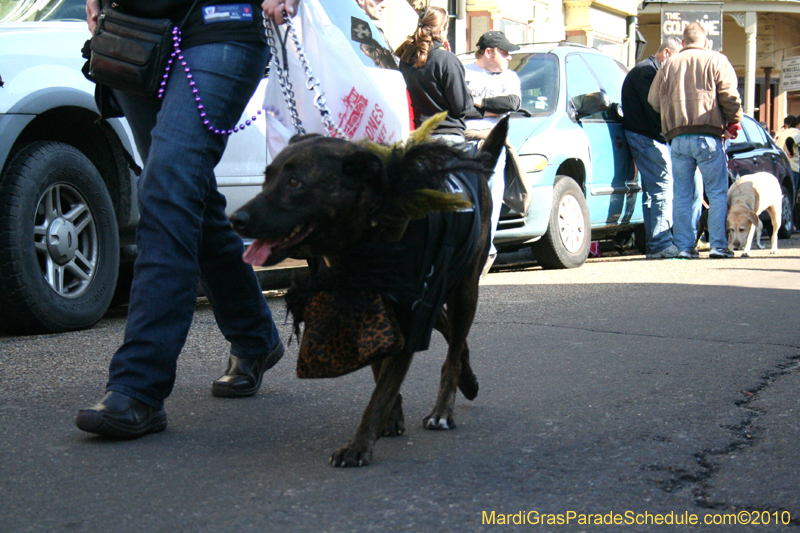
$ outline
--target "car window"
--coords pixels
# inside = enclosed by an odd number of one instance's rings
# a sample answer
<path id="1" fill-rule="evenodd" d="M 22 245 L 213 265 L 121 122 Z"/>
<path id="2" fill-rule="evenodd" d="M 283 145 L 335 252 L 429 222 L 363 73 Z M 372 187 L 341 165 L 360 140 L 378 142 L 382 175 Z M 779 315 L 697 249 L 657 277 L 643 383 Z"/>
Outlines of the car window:
<path id="1" fill-rule="evenodd" d="M 539 54 L 519 54 L 512 57 L 509 68 L 517 72 L 521 80 L 522 98 L 521 107 L 529 111 L 535 116 L 545 116 L 553 113 L 556 109 L 559 89 L 558 60 L 554 55 L 541 53 Z"/>
<path id="2" fill-rule="evenodd" d="M 589 66 L 600 83 L 601 88 L 606 91 L 612 103 L 621 103 L 621 88 L 627 73 L 626 69 L 622 64 L 610 57 L 601 55 L 591 54 L 585 54 L 581 56 Z"/>
<path id="3" fill-rule="evenodd" d="M 569 54 L 566 59 L 566 77 L 568 98 L 574 103 L 576 109 L 580 107 L 583 97 L 587 94 L 600 91 L 601 87 L 589 68 L 579 54 Z"/>
<path id="4" fill-rule="evenodd" d="M 0 1 L 0 22 L 24 22 L 66 20 L 86 20 L 86 0 L 17 0 L 15 1 Z"/>
<path id="5" fill-rule="evenodd" d="M 754 121 L 746 118 L 742 120 L 741 124 L 749 140 L 755 144 L 759 148 L 765 148 L 769 147 L 769 142 L 767 138 L 767 135 L 763 128 Z"/>
<path id="6" fill-rule="evenodd" d="M 601 87 L 591 71 L 586 64 L 578 54 L 569 54 L 566 59 L 566 72 L 568 97 L 572 99 L 594 92 L 599 91 Z"/>

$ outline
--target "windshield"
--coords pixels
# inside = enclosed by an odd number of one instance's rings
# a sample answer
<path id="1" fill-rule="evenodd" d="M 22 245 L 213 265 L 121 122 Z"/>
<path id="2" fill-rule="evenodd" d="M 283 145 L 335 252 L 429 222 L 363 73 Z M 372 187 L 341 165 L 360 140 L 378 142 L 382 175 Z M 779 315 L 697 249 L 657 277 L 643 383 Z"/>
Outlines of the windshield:
<path id="1" fill-rule="evenodd" d="M 559 86 L 558 71 L 558 61 L 554 55 L 545 53 L 526 53 L 522 54 L 514 54 L 508 67 L 518 73 L 521 82 L 522 94 L 521 107 L 529 111 L 534 116 L 546 116 L 551 114 L 555 111 L 557 103 Z"/>
<path id="2" fill-rule="evenodd" d="M 85 0 L 0 0 L 0 22 L 29 22 L 42 21 L 71 20 L 86 21 Z"/>

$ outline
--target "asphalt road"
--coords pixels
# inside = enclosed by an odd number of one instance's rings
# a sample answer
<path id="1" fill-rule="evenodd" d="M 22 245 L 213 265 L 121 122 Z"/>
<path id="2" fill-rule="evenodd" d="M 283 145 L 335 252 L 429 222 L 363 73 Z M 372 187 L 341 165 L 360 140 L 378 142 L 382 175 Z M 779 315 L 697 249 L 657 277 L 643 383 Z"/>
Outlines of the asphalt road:
<path id="1" fill-rule="evenodd" d="M 118 309 L 90 331 L 31 337 L 0 337 L 0 532 L 266 532 L 697 531 L 799 531 L 800 522 L 800 235 L 782 242 L 779 257 L 758 250 L 751 259 L 647 261 L 640 255 L 605 256 L 571 271 L 545 271 L 526 263 L 500 266 L 482 282 L 479 310 L 470 337 L 473 365 L 482 387 L 475 402 L 457 398 L 455 431 L 437 432 L 422 430 L 421 420 L 433 404 L 445 345 L 437 334 L 429 351 L 418 355 L 403 388 L 407 434 L 378 442 L 371 467 L 337 470 L 327 465 L 330 453 L 349 439 L 372 390 L 368 369 L 334 380 L 298 380 L 293 372 L 298 344 L 290 344 L 285 358 L 266 377 L 261 392 L 253 398 L 235 400 L 212 398 L 209 384 L 223 372 L 228 351 L 206 302 L 200 299 L 191 333 L 179 363 L 177 385 L 167 404 L 170 425 L 164 433 L 121 442 L 85 435 L 72 425 L 77 409 L 93 404 L 103 393 L 109 358 L 122 339 L 125 313 Z M 285 340 L 291 335 L 281 299 L 269 300 Z M 729 524 L 734 520 L 751 522 L 748 526 L 702 525 L 704 521 Z M 677 525 L 696 519 L 697 526 Z"/>

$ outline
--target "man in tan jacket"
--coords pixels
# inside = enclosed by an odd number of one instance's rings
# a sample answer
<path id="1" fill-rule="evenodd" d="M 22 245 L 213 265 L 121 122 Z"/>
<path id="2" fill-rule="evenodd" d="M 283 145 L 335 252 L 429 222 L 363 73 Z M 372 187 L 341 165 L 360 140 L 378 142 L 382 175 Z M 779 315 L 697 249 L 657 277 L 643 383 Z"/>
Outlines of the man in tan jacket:
<path id="1" fill-rule="evenodd" d="M 667 61 L 658 72 L 650 88 L 647 100 L 660 115 L 663 133 L 670 144 L 674 184 L 673 219 L 673 237 L 681 258 L 697 258 L 697 225 L 701 212 L 700 204 L 701 192 L 695 190 L 695 171 L 699 167 L 709 204 L 708 224 L 711 249 L 709 258 L 726 258 L 734 256 L 727 248 L 726 225 L 728 177 L 727 164 L 723 140 L 736 136 L 742 116 L 741 103 L 737 88 L 738 79 L 733 67 L 724 55 L 708 49 L 706 33 L 702 25 L 693 22 L 685 28 L 682 41 L 683 49 Z"/>

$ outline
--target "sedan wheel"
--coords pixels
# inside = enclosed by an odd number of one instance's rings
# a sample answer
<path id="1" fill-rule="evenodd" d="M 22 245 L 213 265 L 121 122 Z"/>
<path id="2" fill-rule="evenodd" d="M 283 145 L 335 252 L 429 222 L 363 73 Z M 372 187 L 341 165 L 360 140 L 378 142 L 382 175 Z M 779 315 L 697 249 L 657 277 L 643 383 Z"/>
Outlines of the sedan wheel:
<path id="1" fill-rule="evenodd" d="M 788 191 L 785 187 L 782 187 L 782 219 L 778 234 L 779 238 L 786 239 L 791 238 L 794 228 L 793 211 L 792 213 L 791 197 Z"/>

